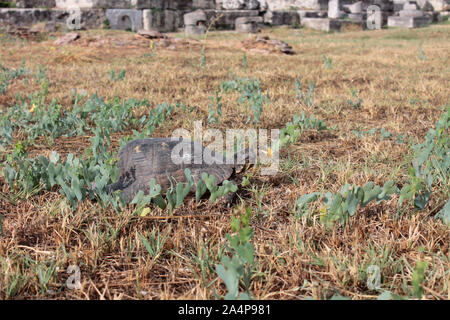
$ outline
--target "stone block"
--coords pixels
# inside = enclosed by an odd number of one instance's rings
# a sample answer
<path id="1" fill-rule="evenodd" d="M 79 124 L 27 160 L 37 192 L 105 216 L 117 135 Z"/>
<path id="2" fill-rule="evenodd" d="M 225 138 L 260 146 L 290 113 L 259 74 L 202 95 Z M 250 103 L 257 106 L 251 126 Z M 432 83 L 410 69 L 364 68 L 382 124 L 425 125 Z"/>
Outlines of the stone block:
<path id="1" fill-rule="evenodd" d="M 433 7 L 428 0 L 418 0 L 417 3 L 418 7 L 423 11 L 432 11 L 434 10 Z"/>
<path id="2" fill-rule="evenodd" d="M 153 30 L 161 32 L 172 32 L 177 31 L 178 27 L 177 18 L 176 12 L 172 10 L 162 10 L 146 9 L 142 11 L 143 30 Z"/>
<path id="3" fill-rule="evenodd" d="M 348 4 L 343 4 L 342 7 L 344 13 L 362 13 L 364 12 L 363 8 L 363 4 L 362 1 L 357 1 L 359 2 Z"/>
<path id="4" fill-rule="evenodd" d="M 190 26 L 202 25 L 206 25 L 207 19 L 207 17 L 204 11 L 202 10 L 196 10 L 196 11 L 188 13 L 183 16 L 185 26 L 192 25 Z"/>
<path id="5" fill-rule="evenodd" d="M 188 13 L 183 16 L 185 28 L 185 34 L 190 35 L 200 35 L 205 33 L 206 31 L 207 17 L 204 11 L 202 10 L 196 10 L 196 11 Z"/>
<path id="6" fill-rule="evenodd" d="M 389 12 L 394 10 L 394 4 L 396 3 L 391 0 L 363 0 L 362 3 L 362 10 L 365 12 L 369 6 L 375 5 L 379 7 L 381 11 L 385 12 Z M 397 11 L 402 10 L 404 2 L 402 2 L 401 5 Z"/>
<path id="7" fill-rule="evenodd" d="M 51 10 L 45 9 L 32 9 L 24 8 L 26 9 L 10 8 L 0 8 L 0 27 L 3 27 L 7 29 L 13 29 L 21 27 L 27 27 L 33 24 L 50 20 L 52 15 Z"/>
<path id="8" fill-rule="evenodd" d="M 285 10 L 290 8 L 294 8 L 298 10 L 314 10 L 312 11 L 327 10 L 328 8 L 328 0 L 267 0 L 268 9 L 272 11 Z"/>
<path id="9" fill-rule="evenodd" d="M 431 21 L 431 19 L 430 18 L 425 16 L 421 17 L 405 17 L 395 16 L 391 16 L 389 17 L 388 18 L 388 26 L 391 27 L 400 27 L 411 28 L 415 28 L 428 25 Z"/>
<path id="10" fill-rule="evenodd" d="M 217 29 L 224 29 L 233 30 L 235 27 L 235 22 L 237 18 L 244 17 L 259 16 L 259 10 L 205 10 L 206 15 L 208 24 L 215 20 L 214 27 Z"/>
<path id="11" fill-rule="evenodd" d="M 328 32 L 335 31 L 340 31 L 341 26 L 341 22 L 337 20 L 326 18 L 303 18 L 305 19 L 301 19 L 301 25 L 312 29 L 324 31 Z"/>
<path id="12" fill-rule="evenodd" d="M 105 10 L 101 9 L 80 9 L 81 15 L 80 21 L 80 25 L 81 29 L 95 29 L 102 28 L 106 19 L 107 19 Z M 69 18 L 73 12 L 69 10 L 61 9 L 55 9 L 51 11 L 52 15 L 51 21 L 55 24 L 59 25 L 66 26 Z"/>
<path id="13" fill-rule="evenodd" d="M 261 3 L 266 1 L 256 0 L 219 0 L 217 1 L 216 1 L 218 9 L 227 10 L 255 10 L 260 9 Z"/>
<path id="14" fill-rule="evenodd" d="M 402 17 L 420 17 L 424 16 L 424 12 L 420 10 L 402 10 L 399 12 L 399 16 Z"/>
<path id="15" fill-rule="evenodd" d="M 29 27 L 38 23 L 45 22 L 50 24 L 62 26 L 63 28 L 67 28 L 67 24 L 68 20 L 71 15 L 71 11 L 63 9 L 36 9 L 26 8 L 22 9 L 14 8 L 8 8 L 6 9 L 0 9 L 0 26 L 12 29 L 23 27 Z M 81 14 L 80 21 L 80 28 L 101 28 L 106 18 L 105 11 L 101 9 L 80 9 Z"/>
<path id="16" fill-rule="evenodd" d="M 274 26 L 285 25 L 295 25 L 300 23 L 300 16 L 298 12 L 296 11 L 267 11 L 264 15 L 264 23 L 269 24 Z"/>
<path id="17" fill-rule="evenodd" d="M 201 35 L 206 33 L 206 26 L 204 25 L 197 25 L 199 26 L 193 25 L 187 25 L 184 30 L 186 35 Z"/>
<path id="18" fill-rule="evenodd" d="M 337 19 L 342 17 L 341 5 L 340 0 L 330 0 L 328 4 L 328 18 Z"/>
<path id="19" fill-rule="evenodd" d="M 300 19 L 305 18 L 323 18 L 327 17 L 327 11 L 323 11 L 305 10 L 297 10 L 297 12 L 299 16 Z"/>
<path id="20" fill-rule="evenodd" d="M 56 6 L 56 4 L 55 0 L 15 0 L 15 4 L 17 8 L 52 8 Z M 8 2 L 14 3 L 14 1 L 5 1 Z"/>
<path id="21" fill-rule="evenodd" d="M 137 31 L 143 27 L 143 17 L 142 10 L 128 9 L 106 9 L 106 16 L 109 22 L 111 29 L 122 30 L 128 30 Z"/>
<path id="22" fill-rule="evenodd" d="M 403 6 L 403 10 L 417 10 L 418 8 L 417 4 L 412 2 L 405 2 Z"/>
<path id="23" fill-rule="evenodd" d="M 349 13 L 347 17 L 348 17 L 349 20 L 357 22 L 363 22 L 365 19 L 365 15 L 362 13 Z"/>
<path id="24" fill-rule="evenodd" d="M 235 24 L 236 31 L 244 33 L 256 33 L 260 32 L 262 24 L 263 24 L 263 18 L 258 16 L 256 17 L 241 17 L 236 19 Z"/>

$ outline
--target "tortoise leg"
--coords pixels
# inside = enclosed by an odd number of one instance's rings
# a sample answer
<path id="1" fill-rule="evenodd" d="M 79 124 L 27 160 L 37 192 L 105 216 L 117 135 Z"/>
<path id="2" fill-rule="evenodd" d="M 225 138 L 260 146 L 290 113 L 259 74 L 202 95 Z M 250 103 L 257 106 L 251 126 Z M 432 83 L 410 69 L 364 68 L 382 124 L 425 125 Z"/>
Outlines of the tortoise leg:
<path id="1" fill-rule="evenodd" d="M 238 197 L 237 196 L 237 192 L 231 192 L 227 194 L 226 193 L 225 199 L 225 203 L 228 208 L 230 208 L 235 204 Z M 234 180 L 232 179 L 230 180 L 233 184 L 238 185 L 238 183 Z"/>

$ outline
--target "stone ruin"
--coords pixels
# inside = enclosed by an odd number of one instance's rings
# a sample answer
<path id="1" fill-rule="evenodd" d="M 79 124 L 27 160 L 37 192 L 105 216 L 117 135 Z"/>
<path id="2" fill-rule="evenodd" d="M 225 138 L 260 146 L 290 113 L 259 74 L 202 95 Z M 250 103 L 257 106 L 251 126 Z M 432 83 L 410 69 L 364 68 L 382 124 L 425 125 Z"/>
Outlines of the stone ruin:
<path id="1" fill-rule="evenodd" d="M 450 0 L 363 0 L 359 1 L 351 0 L 0 0 L 0 28 L 13 29 L 30 27 L 38 23 L 45 23 L 45 31 L 52 31 L 61 26 L 71 29 L 107 28 L 137 31 L 142 29 L 163 32 L 174 32 L 183 27 L 187 34 L 204 34 L 210 25 L 215 29 L 234 30 L 247 33 L 258 33 L 263 25 L 277 26 L 281 25 L 302 26 L 325 31 L 339 31 L 345 24 L 353 24 L 370 29 L 378 29 L 384 26 L 415 28 L 434 22 L 441 21 L 443 16 L 448 16 L 450 8 Z"/>

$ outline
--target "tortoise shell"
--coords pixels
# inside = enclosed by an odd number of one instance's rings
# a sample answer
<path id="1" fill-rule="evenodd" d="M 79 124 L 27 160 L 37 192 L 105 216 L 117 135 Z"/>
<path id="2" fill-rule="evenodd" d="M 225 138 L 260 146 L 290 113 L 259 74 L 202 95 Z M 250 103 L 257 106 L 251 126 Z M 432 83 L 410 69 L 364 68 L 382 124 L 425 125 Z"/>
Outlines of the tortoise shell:
<path id="1" fill-rule="evenodd" d="M 125 201 L 130 202 L 140 190 L 147 194 L 150 192 L 149 182 L 154 178 L 164 191 L 170 187 L 170 178 L 176 182 L 187 182 L 185 175 L 185 169 L 189 167 L 194 183 L 191 191 L 194 191 L 197 181 L 201 180 L 202 173 L 205 172 L 215 177 L 214 183 L 217 185 L 230 178 L 234 171 L 234 164 L 227 164 L 226 158 L 204 147 L 200 143 L 178 138 L 150 138 L 135 140 L 130 142 L 119 151 L 119 159 L 118 163 L 119 173 L 118 181 L 108 186 L 108 192 L 112 192 L 118 190 L 122 190 Z M 206 154 L 205 151 L 210 153 L 213 159 L 222 160 L 208 164 L 203 161 L 196 165 L 197 153 L 193 150 L 201 150 L 201 154 Z M 179 160 L 185 160 L 180 163 L 172 159 L 172 152 L 180 156 Z M 175 151 L 181 150 L 181 143 L 184 149 L 179 154 Z"/>

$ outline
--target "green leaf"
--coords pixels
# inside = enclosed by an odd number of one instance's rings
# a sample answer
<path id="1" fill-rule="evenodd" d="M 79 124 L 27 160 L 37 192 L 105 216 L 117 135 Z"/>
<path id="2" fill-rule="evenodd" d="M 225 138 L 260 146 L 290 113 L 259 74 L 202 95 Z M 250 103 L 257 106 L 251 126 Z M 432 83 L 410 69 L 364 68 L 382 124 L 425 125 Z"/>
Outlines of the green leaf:
<path id="1" fill-rule="evenodd" d="M 297 205 L 300 210 L 302 209 L 309 203 L 317 200 L 321 193 L 319 192 L 313 192 L 315 193 L 306 194 L 301 196 L 297 201 Z"/>
<path id="2" fill-rule="evenodd" d="M 378 297 L 377 300 L 392 300 L 393 298 L 391 292 L 387 291 L 382 292 Z"/>
<path id="3" fill-rule="evenodd" d="M 356 213 L 359 201 L 360 201 L 357 196 L 357 194 L 359 190 L 356 190 L 356 196 L 353 189 L 353 192 L 349 192 L 347 197 L 348 209 L 349 215 L 352 216 Z"/>
<path id="4" fill-rule="evenodd" d="M 243 260 L 251 265 L 253 265 L 254 261 L 254 252 L 255 250 L 252 244 L 248 242 L 246 242 L 246 243 L 238 247 L 236 251 L 237 251 L 237 253 Z"/>
<path id="5" fill-rule="evenodd" d="M 213 175 L 209 175 L 205 172 L 203 172 L 201 177 L 202 179 L 205 183 L 208 189 L 211 193 L 215 192 L 215 191 L 217 188 L 218 187 L 214 185 L 215 178 Z"/>
<path id="6" fill-rule="evenodd" d="M 151 198 L 155 198 L 156 196 L 161 194 L 161 186 L 156 184 L 156 181 L 153 177 L 150 182 L 150 190 L 149 194 Z"/>
<path id="7" fill-rule="evenodd" d="M 131 204 L 136 204 L 141 203 L 142 200 L 144 196 L 144 192 L 141 190 L 138 191 L 138 192 L 130 203 Z"/>
<path id="8" fill-rule="evenodd" d="M 428 267 L 428 262 L 419 260 L 417 262 L 413 273 L 411 282 L 412 282 L 414 290 L 414 294 L 417 298 L 421 298 L 423 294 L 423 289 L 422 284 L 424 280 L 425 276 L 425 273 Z"/>
<path id="9" fill-rule="evenodd" d="M 196 194 L 195 192 L 196 198 L 196 202 L 199 202 L 201 198 L 205 193 L 207 189 L 207 187 L 204 181 L 202 180 L 201 180 L 197 183 L 196 188 Z"/>
<path id="10" fill-rule="evenodd" d="M 82 195 L 80 186 L 80 182 L 78 178 L 79 177 L 73 177 L 71 182 L 71 186 L 74 193 L 78 200 L 79 201 L 83 200 L 82 199 Z"/>
<path id="11" fill-rule="evenodd" d="M 436 217 L 441 219 L 443 223 L 450 227 L 450 198 L 445 205 L 438 213 L 436 216 Z"/>
<path id="12" fill-rule="evenodd" d="M 225 256 L 223 259 L 223 265 L 216 265 L 216 271 L 217 275 L 223 280 L 227 288 L 228 292 L 225 298 L 229 300 L 237 299 L 238 295 L 238 290 L 239 278 L 236 270 L 233 266 L 229 258 Z"/>
<path id="13" fill-rule="evenodd" d="M 138 232 L 137 231 L 138 236 L 143 244 L 150 255 L 152 257 L 154 256 L 155 252 L 153 248 L 150 244 L 149 241 Z"/>
<path id="14" fill-rule="evenodd" d="M 185 184 L 180 182 L 180 183 L 177 184 L 176 189 L 176 207 L 180 207 L 182 204 L 185 198 L 188 194 L 190 192 L 190 188 L 189 184 Z"/>

